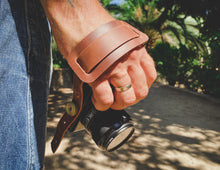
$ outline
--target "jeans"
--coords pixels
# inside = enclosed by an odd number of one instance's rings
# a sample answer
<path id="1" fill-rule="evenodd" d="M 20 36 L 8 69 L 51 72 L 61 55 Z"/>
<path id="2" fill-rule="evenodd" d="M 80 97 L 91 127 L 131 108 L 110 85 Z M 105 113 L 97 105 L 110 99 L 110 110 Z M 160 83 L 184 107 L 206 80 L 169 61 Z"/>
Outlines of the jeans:
<path id="1" fill-rule="evenodd" d="M 51 37 L 48 23 L 39 0 L 0 0 L 0 170 L 23 170 L 42 169 L 45 149 L 46 118 L 47 108 L 47 100 L 49 91 L 49 87 L 51 75 L 51 53 L 50 49 Z"/>

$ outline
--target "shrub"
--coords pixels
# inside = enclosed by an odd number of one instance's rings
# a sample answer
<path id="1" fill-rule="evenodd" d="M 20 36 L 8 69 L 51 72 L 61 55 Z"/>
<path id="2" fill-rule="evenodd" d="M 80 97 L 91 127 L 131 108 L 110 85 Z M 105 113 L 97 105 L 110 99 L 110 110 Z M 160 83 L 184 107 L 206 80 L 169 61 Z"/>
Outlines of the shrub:
<path id="1" fill-rule="evenodd" d="M 69 66 L 67 62 L 63 57 L 58 48 L 55 41 L 54 40 L 53 38 L 52 41 L 52 49 L 53 63 L 53 67 L 56 68 L 69 68 Z"/>

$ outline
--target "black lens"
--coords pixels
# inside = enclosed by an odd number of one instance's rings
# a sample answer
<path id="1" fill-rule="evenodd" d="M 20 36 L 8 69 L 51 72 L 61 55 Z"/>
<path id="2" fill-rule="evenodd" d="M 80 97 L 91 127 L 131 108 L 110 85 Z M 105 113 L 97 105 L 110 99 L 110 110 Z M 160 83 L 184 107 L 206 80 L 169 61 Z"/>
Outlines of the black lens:
<path id="1" fill-rule="evenodd" d="M 110 134 L 107 136 L 106 136 L 105 141 L 104 139 L 102 144 L 101 142 L 99 146 L 108 151 L 112 151 L 117 149 L 129 139 L 132 135 L 134 131 L 134 128 L 132 124 L 130 123 L 126 123 L 121 126 L 121 127 L 114 131 Z"/>
<path id="2" fill-rule="evenodd" d="M 112 151 L 118 148 L 125 142 L 130 138 L 134 131 L 134 127 L 132 123 L 131 124 L 131 119 L 129 115 L 123 110 L 118 111 L 109 109 L 109 110 L 102 112 L 98 111 L 93 107 L 91 111 L 87 114 L 82 117 L 80 121 L 91 134 L 93 139 L 99 147 L 103 149 L 108 151 Z"/>

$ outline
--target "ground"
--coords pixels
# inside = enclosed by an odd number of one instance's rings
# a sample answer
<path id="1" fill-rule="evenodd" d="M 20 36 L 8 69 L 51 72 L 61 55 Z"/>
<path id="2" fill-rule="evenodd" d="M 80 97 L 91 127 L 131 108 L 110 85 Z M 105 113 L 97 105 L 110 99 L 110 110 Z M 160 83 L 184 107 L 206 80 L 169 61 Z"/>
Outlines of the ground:
<path id="1" fill-rule="evenodd" d="M 209 96 L 190 92 L 186 90 L 175 88 L 157 83 L 156 82 L 150 90 L 148 97 L 139 103 L 126 109 L 133 119 L 135 123 L 135 132 L 132 138 L 118 150 L 110 153 L 99 150 L 88 134 L 83 131 L 76 133 L 67 133 L 64 138 L 57 152 L 53 154 L 50 148 L 50 143 L 54 134 L 56 125 L 65 110 L 65 104 L 71 100 L 72 94 L 72 90 L 67 88 L 57 91 L 50 95 L 49 102 L 48 124 L 47 128 L 48 132 L 46 147 L 45 170 L 123 170 L 189 170 L 220 170 L 220 100 Z"/>

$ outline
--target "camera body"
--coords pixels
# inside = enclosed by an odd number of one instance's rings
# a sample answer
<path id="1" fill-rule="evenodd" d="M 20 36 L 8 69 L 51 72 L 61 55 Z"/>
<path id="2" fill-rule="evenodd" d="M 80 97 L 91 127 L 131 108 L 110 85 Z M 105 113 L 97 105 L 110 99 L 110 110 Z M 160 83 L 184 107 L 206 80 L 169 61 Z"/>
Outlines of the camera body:
<path id="1" fill-rule="evenodd" d="M 86 129 L 90 134 L 97 145 L 98 146 L 103 150 L 109 151 L 109 152 L 117 149 L 121 146 L 131 137 L 134 132 L 134 126 L 131 118 L 128 113 L 124 110 L 115 110 L 109 109 L 106 111 L 98 111 L 94 106 L 91 101 L 91 92 L 92 94 L 90 87 L 87 86 L 89 85 L 84 85 L 84 104 L 82 112 L 81 112 L 79 117 L 77 123 L 72 124 L 70 128 L 69 127 L 69 131 L 74 132 L 79 130 L 80 129 Z M 83 128 L 79 128 L 79 124 L 83 124 Z"/>

